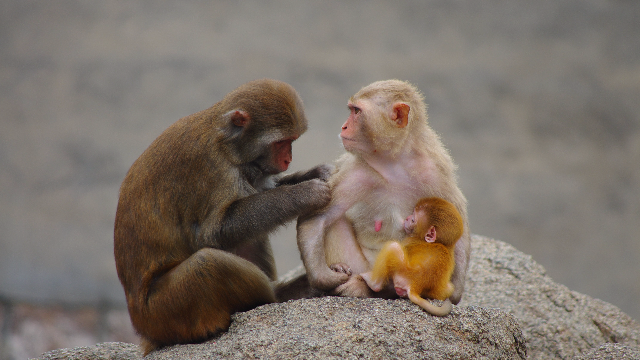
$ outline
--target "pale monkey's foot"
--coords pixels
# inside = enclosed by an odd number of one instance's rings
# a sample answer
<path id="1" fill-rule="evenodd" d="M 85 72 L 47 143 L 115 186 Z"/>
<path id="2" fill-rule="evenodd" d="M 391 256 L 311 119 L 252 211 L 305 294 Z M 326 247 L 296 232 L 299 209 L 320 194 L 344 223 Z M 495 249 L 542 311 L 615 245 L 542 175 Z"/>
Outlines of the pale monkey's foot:
<path id="1" fill-rule="evenodd" d="M 381 281 L 374 281 L 372 278 L 372 273 L 370 272 L 366 272 L 368 273 L 363 273 L 359 275 L 364 279 L 364 280 L 371 290 L 377 292 L 381 291 L 383 286 L 383 282 Z"/>
<path id="2" fill-rule="evenodd" d="M 348 281 L 341 285 L 335 288 L 331 295 L 337 295 L 342 296 L 364 298 L 373 297 L 374 294 L 365 281 L 362 276 L 358 275 L 350 277 Z"/>

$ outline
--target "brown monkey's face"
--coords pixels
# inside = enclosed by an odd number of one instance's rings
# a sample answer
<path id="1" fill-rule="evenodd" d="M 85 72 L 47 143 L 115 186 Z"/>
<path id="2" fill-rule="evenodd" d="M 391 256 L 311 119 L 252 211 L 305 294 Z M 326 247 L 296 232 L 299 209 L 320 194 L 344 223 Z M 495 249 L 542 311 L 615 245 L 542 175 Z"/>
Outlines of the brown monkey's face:
<path id="1" fill-rule="evenodd" d="M 295 139 L 291 138 L 291 139 L 282 140 L 274 143 L 271 145 L 272 161 L 272 166 L 277 173 L 285 171 L 289 168 L 288 167 L 292 160 L 292 143 Z"/>
<path id="2" fill-rule="evenodd" d="M 268 145 L 262 156 L 255 160 L 255 161 L 263 172 L 270 175 L 274 175 L 287 170 L 292 160 L 292 142 L 298 138 L 298 136 L 287 138 L 282 140 L 276 141 Z"/>

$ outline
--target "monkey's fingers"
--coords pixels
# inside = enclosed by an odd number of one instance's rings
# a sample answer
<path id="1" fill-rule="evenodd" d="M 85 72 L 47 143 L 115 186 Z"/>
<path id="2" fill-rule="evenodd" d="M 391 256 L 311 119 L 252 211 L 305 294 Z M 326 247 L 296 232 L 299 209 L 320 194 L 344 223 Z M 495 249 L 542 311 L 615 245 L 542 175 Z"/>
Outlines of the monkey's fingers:
<path id="1" fill-rule="evenodd" d="M 351 276 L 352 275 L 352 271 L 349 265 L 348 265 L 344 263 L 336 263 L 331 265 L 330 264 L 330 269 L 336 272 L 340 272 L 349 275 L 347 276 Z"/>
<path id="2" fill-rule="evenodd" d="M 330 164 L 321 164 L 314 168 L 315 173 L 315 177 L 326 182 L 331 176 L 335 172 L 336 168 L 334 165 Z"/>
<path id="3" fill-rule="evenodd" d="M 293 186 L 300 188 L 300 194 L 297 194 L 297 199 L 304 199 L 308 208 L 313 211 L 314 210 L 319 209 L 327 205 L 331 199 L 331 190 L 326 182 L 319 179 L 311 179 L 295 185 Z"/>
<path id="4" fill-rule="evenodd" d="M 374 294 L 365 281 L 360 275 L 350 277 L 348 281 L 341 285 L 335 288 L 330 294 L 334 295 L 353 297 L 364 298 L 374 297 Z"/>
<path id="5" fill-rule="evenodd" d="M 316 272 L 312 273 L 308 272 L 309 282 L 312 287 L 324 291 L 331 291 L 342 284 L 346 283 L 350 278 L 350 276 L 342 272 L 333 271 L 327 267 L 325 267 L 326 270 Z"/>

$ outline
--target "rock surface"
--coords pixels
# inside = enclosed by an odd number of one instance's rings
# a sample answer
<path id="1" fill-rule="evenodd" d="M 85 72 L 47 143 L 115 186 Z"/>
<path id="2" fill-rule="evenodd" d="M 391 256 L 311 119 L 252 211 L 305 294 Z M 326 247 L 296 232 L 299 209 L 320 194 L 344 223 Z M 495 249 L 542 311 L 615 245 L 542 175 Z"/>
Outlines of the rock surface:
<path id="1" fill-rule="evenodd" d="M 586 354 L 575 358 L 577 360 L 593 360 L 597 359 L 618 360 L 635 360 L 640 359 L 640 351 L 624 345 L 608 343 L 602 345 L 596 349 L 590 351 Z"/>
<path id="2" fill-rule="evenodd" d="M 354 299 L 330 297 L 302 300 L 264 306 L 236 315 L 229 331 L 203 344 L 173 346 L 150 354 L 150 359 L 203 358 L 291 358 L 299 356 L 310 358 L 390 358 L 473 359 L 477 358 L 506 359 L 530 358 L 535 359 L 626 359 L 637 358 L 640 351 L 640 325 L 613 305 L 570 290 L 545 275 L 545 270 L 529 256 L 500 241 L 474 235 L 472 245 L 473 249 L 466 294 L 463 300 L 448 317 L 440 318 L 427 315 L 407 300 Z M 124 343 L 105 343 L 90 347 L 56 350 L 43 354 L 42 359 L 132 359 L 140 356 L 136 345 Z"/>
<path id="3" fill-rule="evenodd" d="M 487 308 L 497 308 L 510 313 L 516 317 L 526 339 L 530 358 L 535 359 L 569 359 L 587 352 L 605 343 L 617 343 L 635 348 L 640 347 L 640 324 L 616 307 L 608 303 L 571 290 L 565 286 L 554 282 L 546 273 L 544 268 L 533 260 L 531 256 L 524 254 L 507 243 L 474 235 L 472 243 L 472 261 L 469 268 L 466 291 L 460 306 L 478 305 Z"/>
<path id="4" fill-rule="evenodd" d="M 237 314 L 229 331 L 214 339 L 202 344 L 175 346 L 151 353 L 148 359 L 271 358 L 294 358 L 302 356 L 321 359 L 334 358 L 394 358 L 411 359 L 425 358 L 440 359 L 465 358 L 526 359 L 524 339 L 515 319 L 505 312 L 477 307 L 456 308 L 449 317 L 441 318 L 430 316 L 406 300 L 356 299 L 324 297 L 263 306 L 248 312 Z M 56 351 L 45 354 L 44 359 L 76 358 L 79 354 L 86 357 L 133 356 L 139 357 L 135 347 L 120 343 L 104 343 L 95 347 Z"/>

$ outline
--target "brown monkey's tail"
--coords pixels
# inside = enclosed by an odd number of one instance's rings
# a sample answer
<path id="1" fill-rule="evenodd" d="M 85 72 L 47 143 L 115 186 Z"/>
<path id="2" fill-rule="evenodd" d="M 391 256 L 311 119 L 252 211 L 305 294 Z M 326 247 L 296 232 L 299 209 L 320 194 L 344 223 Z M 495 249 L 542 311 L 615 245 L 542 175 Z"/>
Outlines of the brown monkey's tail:
<path id="1" fill-rule="evenodd" d="M 451 301 L 447 298 L 441 306 L 437 306 L 428 301 L 412 291 L 409 291 L 408 295 L 410 300 L 431 314 L 437 316 L 445 316 L 449 314 L 452 310 L 452 305 Z"/>

